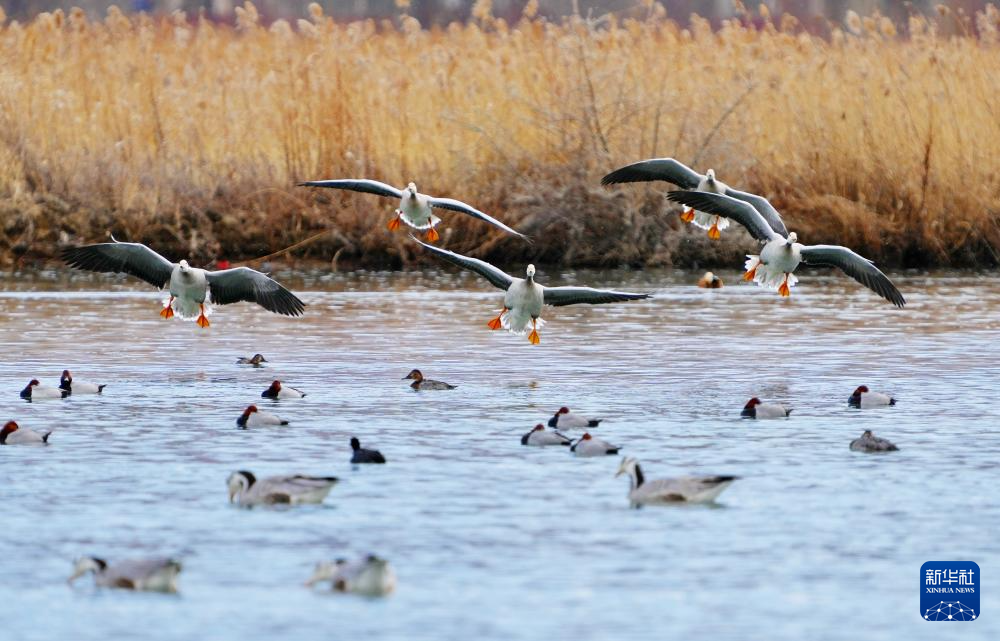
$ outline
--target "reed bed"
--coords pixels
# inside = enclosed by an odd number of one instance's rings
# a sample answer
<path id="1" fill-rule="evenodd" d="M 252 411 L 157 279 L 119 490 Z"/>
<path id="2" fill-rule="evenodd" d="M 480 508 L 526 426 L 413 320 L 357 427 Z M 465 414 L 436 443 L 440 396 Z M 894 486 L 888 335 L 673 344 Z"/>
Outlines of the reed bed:
<path id="1" fill-rule="evenodd" d="M 514 25 L 495 18 L 480 0 L 472 23 L 427 30 L 405 14 L 395 21 L 336 24 L 314 5 L 303 20 L 262 25 L 252 4 L 241 7 L 236 26 L 218 25 L 197 17 L 127 17 L 113 8 L 102 21 L 88 21 L 82 12 L 41 14 L 27 24 L 0 21 L 0 260 L 10 263 L 53 257 L 61 245 L 116 237 L 148 243 L 172 257 L 240 260 L 267 254 L 319 234 L 287 256 L 369 266 L 399 266 L 421 255 L 405 237 L 385 229 L 396 203 L 373 196 L 294 187 L 302 179 L 367 176 L 401 186 L 413 179 L 423 191 L 469 201 L 537 239 L 529 246 L 460 215 L 445 214 L 444 245 L 518 269 L 522 260 L 571 265 L 686 265 L 736 261 L 752 246 L 741 230 L 715 243 L 680 223 L 661 198 L 664 184 L 603 189 L 601 175 L 629 161 L 668 154 L 770 198 L 806 243 L 839 242 L 894 267 L 997 264 L 1000 245 L 1000 45 L 1000 13 L 991 7 L 964 33 L 945 37 L 939 25 L 950 16 L 913 17 L 907 26 L 853 15 L 823 38 L 807 34 L 792 19 L 748 14 L 714 28 L 697 16 L 683 29 L 652 2 L 643 18 L 569 19 L 557 24 L 527 14 Z"/>

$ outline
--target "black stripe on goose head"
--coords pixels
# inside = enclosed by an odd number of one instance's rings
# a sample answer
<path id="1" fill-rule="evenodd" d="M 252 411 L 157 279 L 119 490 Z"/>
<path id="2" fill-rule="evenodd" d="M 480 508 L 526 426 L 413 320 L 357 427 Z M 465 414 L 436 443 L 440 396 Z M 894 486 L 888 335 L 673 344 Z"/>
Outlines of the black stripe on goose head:
<path id="1" fill-rule="evenodd" d="M 242 476 L 247 480 L 247 487 L 250 488 L 255 484 L 257 480 L 254 474 L 249 471 L 241 470 L 236 473 Z"/>
<path id="2" fill-rule="evenodd" d="M 107 569 L 108 563 L 103 559 L 96 557 L 90 557 L 93 562 L 98 566 L 100 571 L 102 572 Z"/>
<path id="3" fill-rule="evenodd" d="M 636 488 L 639 488 L 644 482 L 644 475 L 638 462 L 637 461 L 634 465 L 636 484 Z"/>

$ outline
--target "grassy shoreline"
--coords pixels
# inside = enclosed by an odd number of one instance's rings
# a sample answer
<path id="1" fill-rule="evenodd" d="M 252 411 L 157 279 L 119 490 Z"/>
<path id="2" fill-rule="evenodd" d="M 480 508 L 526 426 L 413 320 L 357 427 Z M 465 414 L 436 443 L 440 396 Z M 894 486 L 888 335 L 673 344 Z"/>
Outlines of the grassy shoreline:
<path id="1" fill-rule="evenodd" d="M 296 257 L 362 267 L 397 267 L 421 258 L 420 248 L 384 228 L 395 204 L 379 197 L 293 187 L 300 179 L 367 177 L 401 185 L 413 179 L 423 191 L 468 201 L 535 238 L 530 246 L 458 215 L 445 214 L 441 240 L 449 248 L 505 264 L 527 261 L 576 266 L 733 265 L 753 246 L 741 231 L 716 244 L 680 224 L 661 196 L 665 184 L 602 189 L 600 176 L 623 164 L 651 156 L 674 156 L 702 170 L 712 166 L 726 183 L 768 196 L 805 243 L 843 243 L 890 268 L 1000 265 L 1000 79 L 999 12 L 992 9 L 977 17 L 976 35 L 939 36 L 936 20 L 916 17 L 901 27 L 876 17 L 850 19 L 827 40 L 805 34 L 790 20 L 765 16 L 763 29 L 745 18 L 714 29 L 701 19 L 683 30 L 652 7 L 645 20 L 551 23 L 528 16 L 511 26 L 481 10 L 473 23 L 428 31 L 406 16 L 392 24 L 336 24 L 317 9 L 294 25 L 281 21 L 264 27 L 248 4 L 235 28 L 184 18 L 128 18 L 115 10 L 98 23 L 77 14 L 42 14 L 29 23 L 0 25 L 0 54 L 8 63 L 0 73 L 0 266 L 53 258 L 63 244 L 102 241 L 108 235 L 149 244 L 171 257 L 241 260 L 270 254 L 327 229 L 331 231 L 295 252 Z"/>

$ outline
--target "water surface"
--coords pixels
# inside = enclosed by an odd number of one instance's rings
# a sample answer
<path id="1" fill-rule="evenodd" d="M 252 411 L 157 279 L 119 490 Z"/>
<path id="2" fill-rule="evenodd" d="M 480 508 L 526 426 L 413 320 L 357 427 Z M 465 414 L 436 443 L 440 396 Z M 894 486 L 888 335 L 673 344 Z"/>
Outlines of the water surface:
<path id="1" fill-rule="evenodd" d="M 993 274 L 915 273 L 894 276 L 910 304 L 899 311 L 844 277 L 807 272 L 788 300 L 741 283 L 737 273 L 721 273 L 730 286 L 713 292 L 692 287 L 698 275 L 687 272 L 548 272 L 540 280 L 550 284 L 582 283 L 654 292 L 653 300 L 617 305 L 547 309 L 541 345 L 485 327 L 500 303 L 499 293 L 471 275 L 434 272 L 276 274 L 309 304 L 305 317 L 288 320 L 247 304 L 217 308 L 210 330 L 159 318 L 160 294 L 132 279 L 49 272 L 3 276 L 0 298 L 0 416 L 39 430 L 54 429 L 50 447 L 0 447 L 0 501 L 3 505 L 0 576 L 4 591 L 3 639 L 266 639 L 391 638 L 464 639 L 939 639 L 944 631 L 919 619 L 919 568 L 927 560 L 974 560 L 983 568 L 983 617 L 960 630 L 964 638 L 998 638 L 1000 614 L 1000 503 L 997 499 L 1000 278 Z M 735 473 L 743 478 L 721 496 L 719 506 L 628 510 L 626 480 L 614 477 L 618 458 L 575 460 L 563 449 L 524 449 L 519 437 L 563 404 L 606 419 L 595 432 L 641 460 L 648 478 L 685 473 Z M 178 596 L 95 591 L 89 578 L 67 588 L 72 559 L 85 553 L 114 558 L 170 553 L 185 562 Z M 237 468 L 263 475 L 294 472 L 337 475 L 343 479 L 323 506 L 281 510 L 240 510 L 227 504 L 225 478 Z M 398 593 L 380 601 L 302 588 L 315 562 L 369 551 L 389 557 L 400 575 Z M 28 404 L 16 396 L 32 376 L 54 385 L 67 366 L 77 379 L 109 384 L 104 395 Z M 795 407 L 788 421 L 740 421 L 740 408 L 753 395 Z M 289 427 L 237 431 L 235 419 L 253 401 L 293 421 Z M 897 407 L 859 412 L 846 407 L 847 396 L 861 383 L 896 395 Z M 848 443 L 866 428 L 894 440 L 902 450 L 885 456 L 849 452 Z M 388 465 L 351 469 L 348 442 L 352 434 L 386 454 Z M 401 379 L 413 367 L 459 386 L 454 392 L 413 393 Z M 303 400 L 270 402 L 258 396 L 275 377 L 309 393 Z M 235 365 L 236 357 L 262 351 L 271 363 L 258 369 Z"/>

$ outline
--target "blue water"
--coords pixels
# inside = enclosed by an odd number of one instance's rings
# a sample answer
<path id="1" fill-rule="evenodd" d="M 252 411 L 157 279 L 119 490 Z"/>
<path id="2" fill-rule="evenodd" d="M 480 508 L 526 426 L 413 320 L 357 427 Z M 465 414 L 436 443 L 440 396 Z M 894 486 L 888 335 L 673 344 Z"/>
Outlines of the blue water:
<path id="1" fill-rule="evenodd" d="M 390 274 L 275 274 L 293 286 L 310 307 L 302 319 L 286 319 L 246 304 L 219 308 L 209 329 L 158 318 L 160 295 L 133 280 L 46 273 L 4 277 L 0 294 L 0 417 L 53 433 L 49 447 L 0 447 L 0 584 L 5 588 L 0 638 L 14 640 L 383 638 L 388 639 L 994 639 L 1000 637 L 1000 503 L 997 499 L 1000 412 L 995 404 L 1000 355 L 1000 277 L 968 273 L 894 275 L 910 305 L 898 311 L 844 277 L 805 273 L 789 300 L 741 283 L 737 273 L 722 273 L 729 286 L 713 292 L 691 286 L 698 274 L 679 272 L 549 272 L 540 280 L 654 291 L 653 300 L 611 306 L 546 309 L 541 345 L 485 327 L 499 306 L 500 294 L 476 278 L 434 272 Z M 641 460 L 648 479 L 695 472 L 741 475 L 714 507 L 628 509 L 626 479 L 614 477 L 619 458 L 574 459 L 563 448 L 524 448 L 519 437 L 562 405 L 606 419 L 594 432 Z M 919 618 L 919 566 L 928 560 L 973 560 L 982 568 L 982 618 L 952 631 Z M 87 553 L 110 559 L 172 554 L 184 562 L 178 595 L 98 591 L 88 576 L 67 587 L 73 559 Z M 236 468 L 262 474 L 333 474 L 343 479 L 322 506 L 245 510 L 228 505 L 224 480 Z M 390 559 L 400 579 L 389 598 L 369 599 L 302 587 L 316 561 L 372 551 Z M 27 404 L 16 395 L 32 376 L 54 385 L 65 366 L 79 379 L 109 384 L 103 395 Z M 740 421 L 740 408 L 754 395 L 794 407 L 790 420 Z M 237 431 L 235 418 L 253 401 L 293 422 L 287 427 Z M 861 383 L 897 396 L 896 408 L 849 410 L 846 398 Z M 869 455 L 848 451 L 848 443 L 866 428 L 899 444 L 899 453 Z M 351 469 L 348 439 L 353 435 L 387 455 L 388 465 Z M 412 368 L 459 386 L 455 391 L 413 393 L 401 379 Z M 302 400 L 269 402 L 258 396 L 275 377 L 308 393 Z M 261 369 L 235 365 L 236 357 L 262 351 L 271 362 Z"/>

